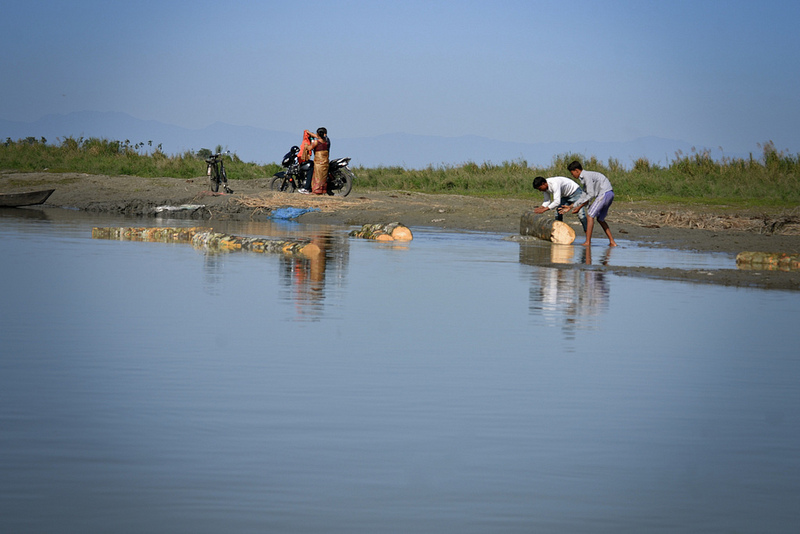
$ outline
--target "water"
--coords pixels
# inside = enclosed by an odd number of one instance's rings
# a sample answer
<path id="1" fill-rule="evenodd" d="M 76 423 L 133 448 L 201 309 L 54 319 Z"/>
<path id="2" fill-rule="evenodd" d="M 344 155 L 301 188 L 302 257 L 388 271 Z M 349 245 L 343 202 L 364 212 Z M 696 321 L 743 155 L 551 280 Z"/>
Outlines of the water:
<path id="1" fill-rule="evenodd" d="M 187 245 L 91 240 L 91 227 L 154 224 L 54 210 L 37 219 L 6 211 L 0 214 L 1 319 L 0 331 L 0 532 L 678 532 L 796 532 L 800 522 L 800 359 L 796 326 L 800 302 L 795 293 L 731 288 L 616 276 L 594 269 L 556 269 L 552 258 L 496 235 L 415 229 L 415 241 L 398 246 L 348 238 L 346 228 L 263 222 L 221 224 L 218 229 L 243 235 L 310 235 L 327 250 L 324 260 L 312 263 L 253 253 L 210 254 Z M 731 258 L 645 249 L 625 242 L 620 249 L 593 248 L 593 265 L 603 261 L 721 269 Z M 568 262 L 586 263 L 577 249 Z"/>

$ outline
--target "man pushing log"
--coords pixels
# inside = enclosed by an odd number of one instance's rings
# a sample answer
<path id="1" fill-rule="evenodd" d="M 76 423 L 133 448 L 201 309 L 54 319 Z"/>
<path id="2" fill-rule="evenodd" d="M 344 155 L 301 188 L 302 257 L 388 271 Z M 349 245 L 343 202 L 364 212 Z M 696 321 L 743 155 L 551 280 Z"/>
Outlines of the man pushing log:
<path id="1" fill-rule="evenodd" d="M 556 211 L 555 221 L 563 221 L 563 214 L 558 210 L 563 206 L 568 206 L 572 207 L 583 195 L 583 190 L 574 180 L 561 176 L 546 178 L 538 175 L 533 181 L 533 187 L 538 190 L 543 192 L 544 196 L 544 201 L 542 205 L 534 209 L 535 213 L 540 214 L 552 210 Z M 582 207 L 578 212 L 578 217 L 582 225 L 585 233 L 587 227 L 587 221 L 586 210 Z"/>

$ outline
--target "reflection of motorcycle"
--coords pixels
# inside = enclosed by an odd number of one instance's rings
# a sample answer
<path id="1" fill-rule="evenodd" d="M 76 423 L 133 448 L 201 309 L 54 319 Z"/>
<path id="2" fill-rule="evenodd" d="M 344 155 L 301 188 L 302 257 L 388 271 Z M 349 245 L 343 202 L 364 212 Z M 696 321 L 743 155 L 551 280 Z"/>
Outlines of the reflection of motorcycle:
<path id="1" fill-rule="evenodd" d="M 301 148 L 294 146 L 283 158 L 282 165 L 287 170 L 278 172 L 274 175 L 270 184 L 270 190 L 292 193 L 301 188 L 306 181 L 313 173 L 313 161 L 300 162 L 298 156 Z M 351 191 L 355 176 L 348 166 L 350 158 L 338 158 L 329 162 L 326 191 L 328 195 L 347 196 Z"/>

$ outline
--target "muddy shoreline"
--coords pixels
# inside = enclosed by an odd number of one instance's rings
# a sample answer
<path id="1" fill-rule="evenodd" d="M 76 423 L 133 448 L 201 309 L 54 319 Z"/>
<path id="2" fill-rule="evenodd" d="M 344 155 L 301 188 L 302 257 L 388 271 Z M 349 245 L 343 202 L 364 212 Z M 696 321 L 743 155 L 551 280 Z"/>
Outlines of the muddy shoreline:
<path id="1" fill-rule="evenodd" d="M 398 221 L 410 227 L 432 227 L 452 230 L 483 231 L 518 236 L 520 215 L 538 205 L 538 196 L 531 200 L 478 198 L 455 195 L 435 195 L 397 191 L 382 192 L 360 191 L 357 182 L 351 195 L 345 198 L 273 193 L 269 190 L 269 179 L 231 181 L 232 195 L 210 193 L 205 177 L 187 179 L 92 175 L 77 173 L 27 173 L 1 172 L 0 193 L 28 191 L 51 188 L 56 189 L 45 206 L 150 218 L 156 226 L 158 210 L 169 210 L 169 217 L 211 220 L 262 220 L 268 218 L 272 209 L 289 206 L 319 210 L 299 216 L 298 222 L 352 226 L 369 223 Z M 618 240 L 649 246 L 732 254 L 747 251 L 800 253 L 800 225 L 798 210 L 740 212 L 723 207 L 688 210 L 685 206 L 628 202 L 616 200 L 607 219 Z M 644 276 L 734 286 L 800 291 L 800 272 L 733 269 L 715 270 L 685 270 L 636 267 L 624 268 L 594 265 L 590 267 L 631 276 Z M 593 250 L 607 247 L 607 242 L 598 227 L 595 231 Z M 568 216 L 567 220 L 577 231 L 577 243 L 583 243 L 583 233 L 576 219 Z M 561 268 L 583 268 L 579 266 L 555 266 Z"/>

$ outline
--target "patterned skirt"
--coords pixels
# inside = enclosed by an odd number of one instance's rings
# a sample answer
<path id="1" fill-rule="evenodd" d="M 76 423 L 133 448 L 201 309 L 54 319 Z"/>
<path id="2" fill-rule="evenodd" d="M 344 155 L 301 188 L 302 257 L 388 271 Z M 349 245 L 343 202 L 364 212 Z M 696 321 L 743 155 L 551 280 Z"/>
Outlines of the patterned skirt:
<path id="1" fill-rule="evenodd" d="M 312 193 L 317 194 L 325 194 L 326 192 L 327 179 L 329 164 L 329 151 L 317 151 L 314 155 L 314 171 L 312 181 Z"/>

